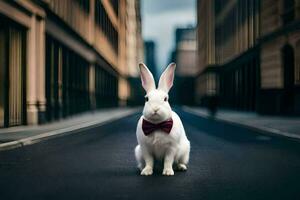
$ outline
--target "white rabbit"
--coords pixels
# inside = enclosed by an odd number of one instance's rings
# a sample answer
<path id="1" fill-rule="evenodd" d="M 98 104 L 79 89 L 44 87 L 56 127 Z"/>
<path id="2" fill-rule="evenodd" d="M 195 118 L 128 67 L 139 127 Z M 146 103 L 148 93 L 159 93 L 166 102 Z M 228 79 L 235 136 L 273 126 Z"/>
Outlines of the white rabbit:
<path id="1" fill-rule="evenodd" d="M 136 133 L 138 144 L 135 149 L 135 155 L 138 165 L 138 167 L 141 171 L 141 175 L 152 175 L 154 162 L 156 160 L 162 160 L 164 165 L 163 172 L 162 174 L 167 176 L 174 175 L 173 167 L 173 163 L 176 163 L 178 169 L 183 171 L 187 170 L 187 166 L 189 159 L 190 147 L 190 143 L 186 136 L 183 125 L 179 117 L 171 108 L 168 102 L 168 93 L 173 84 L 174 76 L 174 72 L 176 65 L 175 63 L 171 63 L 162 74 L 159 81 L 158 87 L 156 90 L 154 79 L 150 71 L 142 62 L 139 66 L 140 70 L 142 85 L 146 92 L 144 109 L 143 110 L 143 114 L 140 118 L 137 125 Z M 162 124 L 166 127 L 156 128 Z M 173 120 L 173 124 L 168 123 L 169 120 Z"/>

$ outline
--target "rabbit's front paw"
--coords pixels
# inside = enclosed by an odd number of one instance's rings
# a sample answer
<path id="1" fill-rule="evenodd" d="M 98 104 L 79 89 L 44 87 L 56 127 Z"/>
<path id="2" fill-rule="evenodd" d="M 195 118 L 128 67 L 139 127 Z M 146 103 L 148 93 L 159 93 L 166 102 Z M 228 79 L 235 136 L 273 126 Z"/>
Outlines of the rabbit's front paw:
<path id="1" fill-rule="evenodd" d="M 166 168 L 164 169 L 162 174 L 167 176 L 171 176 L 174 175 L 174 172 L 172 168 Z"/>
<path id="2" fill-rule="evenodd" d="M 153 169 L 150 167 L 147 166 L 142 170 L 141 175 L 142 175 L 146 176 L 154 174 L 153 173 Z"/>
<path id="3" fill-rule="evenodd" d="M 184 164 L 178 164 L 177 168 L 178 166 L 178 170 L 182 171 L 186 171 L 187 170 L 187 166 Z"/>

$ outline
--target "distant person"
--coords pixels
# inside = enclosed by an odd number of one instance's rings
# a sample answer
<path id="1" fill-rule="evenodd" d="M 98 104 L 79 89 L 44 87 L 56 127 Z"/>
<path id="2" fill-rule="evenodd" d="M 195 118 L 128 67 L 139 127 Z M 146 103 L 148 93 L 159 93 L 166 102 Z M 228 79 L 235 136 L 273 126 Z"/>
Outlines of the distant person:
<path id="1" fill-rule="evenodd" d="M 218 97 L 216 96 L 211 96 L 208 101 L 208 107 L 209 113 L 212 118 L 214 118 L 217 112 L 218 102 Z"/>

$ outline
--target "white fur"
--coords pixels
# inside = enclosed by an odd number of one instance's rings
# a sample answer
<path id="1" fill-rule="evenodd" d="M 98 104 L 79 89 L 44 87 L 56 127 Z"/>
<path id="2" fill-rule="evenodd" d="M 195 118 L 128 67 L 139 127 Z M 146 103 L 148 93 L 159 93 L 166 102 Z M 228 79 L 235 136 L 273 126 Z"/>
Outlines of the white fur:
<path id="1" fill-rule="evenodd" d="M 149 100 L 145 102 L 143 113 L 138 122 L 136 132 L 138 144 L 135 149 L 135 155 L 138 165 L 138 167 L 141 171 L 141 175 L 152 175 L 154 162 L 156 160 L 162 160 L 164 164 L 163 175 L 174 175 L 173 166 L 174 162 L 179 170 L 187 170 L 187 166 L 189 159 L 190 147 L 190 143 L 186 136 L 183 125 L 179 117 L 171 108 L 169 104 L 165 99 L 168 99 L 168 92 L 173 84 L 175 64 L 171 63 L 162 75 L 160 79 L 158 88 L 153 87 L 154 81 L 152 74 L 144 64 L 140 64 L 141 77 L 143 86 L 147 93 L 146 96 Z M 142 127 L 142 120 L 145 119 L 153 123 L 160 123 L 170 118 L 173 118 L 173 126 L 170 133 L 168 134 L 160 130 L 155 131 L 149 135 L 145 137 Z"/>

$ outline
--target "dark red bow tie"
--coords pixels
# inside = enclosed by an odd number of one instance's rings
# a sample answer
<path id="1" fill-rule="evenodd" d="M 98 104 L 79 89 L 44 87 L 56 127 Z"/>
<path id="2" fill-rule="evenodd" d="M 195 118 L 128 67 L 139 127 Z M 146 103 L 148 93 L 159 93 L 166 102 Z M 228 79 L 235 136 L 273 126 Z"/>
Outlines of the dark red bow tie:
<path id="1" fill-rule="evenodd" d="M 150 134 L 156 130 L 161 130 L 169 134 L 172 128 L 173 124 L 173 120 L 171 119 L 167 120 L 157 124 L 154 124 L 144 119 L 143 118 L 142 127 L 143 131 L 146 136 L 150 135 Z"/>

